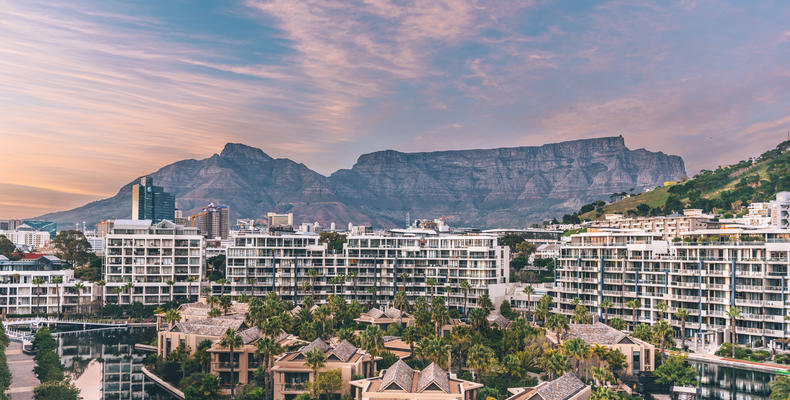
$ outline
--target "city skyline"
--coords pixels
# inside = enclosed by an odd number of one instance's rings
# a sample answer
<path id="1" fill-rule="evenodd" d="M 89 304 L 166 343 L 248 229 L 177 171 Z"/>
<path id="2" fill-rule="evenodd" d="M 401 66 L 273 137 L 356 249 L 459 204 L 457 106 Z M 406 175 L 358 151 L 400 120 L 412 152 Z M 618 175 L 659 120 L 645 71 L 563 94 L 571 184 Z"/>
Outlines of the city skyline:
<path id="1" fill-rule="evenodd" d="M 785 138 L 790 122 L 784 65 L 790 56 L 790 32 L 782 23 L 790 8 L 781 2 L 752 4 L 680 2 L 668 8 L 615 2 L 512 5 L 508 2 L 361 2 L 350 13 L 338 2 L 246 1 L 194 5 L 81 1 L 65 4 L 42 2 L 6 3 L 0 11 L 0 31 L 6 39 L 0 46 L 0 121 L 0 137 L 5 145 L 0 151 L 0 216 L 27 217 L 80 205 L 112 194 L 129 181 L 179 159 L 208 157 L 230 141 L 259 147 L 273 157 L 292 158 L 323 174 L 351 166 L 358 155 L 378 150 L 420 151 L 521 146 L 592 137 L 623 135 L 629 147 L 682 155 L 690 174 L 760 154 Z"/>

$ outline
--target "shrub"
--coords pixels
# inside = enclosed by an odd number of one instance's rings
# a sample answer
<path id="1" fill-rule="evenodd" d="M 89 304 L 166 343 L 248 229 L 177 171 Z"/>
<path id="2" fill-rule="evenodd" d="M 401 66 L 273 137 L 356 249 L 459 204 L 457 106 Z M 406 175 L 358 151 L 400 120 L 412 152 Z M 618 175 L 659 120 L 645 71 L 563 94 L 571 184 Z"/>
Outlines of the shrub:
<path id="1" fill-rule="evenodd" d="M 751 354 L 750 359 L 753 361 L 764 361 L 770 358 L 770 352 L 765 350 L 758 350 L 760 351 L 755 351 Z M 736 352 L 737 354 L 737 349 Z"/>

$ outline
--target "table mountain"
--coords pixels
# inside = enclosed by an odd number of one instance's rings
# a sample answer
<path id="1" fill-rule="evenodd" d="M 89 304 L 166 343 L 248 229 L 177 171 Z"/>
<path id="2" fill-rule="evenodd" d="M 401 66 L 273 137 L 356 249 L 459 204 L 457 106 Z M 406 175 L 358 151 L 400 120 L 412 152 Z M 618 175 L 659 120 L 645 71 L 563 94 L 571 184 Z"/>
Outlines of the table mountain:
<path id="1" fill-rule="evenodd" d="M 652 188 L 685 175 L 684 163 L 680 157 L 642 149 L 629 150 L 620 136 L 563 142 L 533 147 L 406 153 L 389 150 L 362 155 L 351 169 L 342 169 L 326 177 L 290 159 L 274 159 L 259 149 L 229 142 L 221 152 L 203 160 L 184 160 L 166 166 L 151 174 L 156 185 L 161 185 L 177 197 L 177 205 L 187 216 L 211 202 L 230 205 L 232 217 L 258 217 L 269 211 L 294 212 L 296 221 L 318 221 L 325 225 L 335 221 L 340 227 L 349 222 L 387 227 L 405 225 L 407 213 L 413 218 L 432 218 L 444 215 L 455 216 L 449 221 L 456 226 L 499 227 L 517 227 L 576 210 L 583 204 L 598 199 L 605 199 L 615 192 Z M 104 218 L 129 218 L 131 213 L 131 183 L 124 186 L 115 196 L 71 210 L 43 215 L 38 218 L 55 221 L 67 228 L 79 220 L 93 224 Z"/>

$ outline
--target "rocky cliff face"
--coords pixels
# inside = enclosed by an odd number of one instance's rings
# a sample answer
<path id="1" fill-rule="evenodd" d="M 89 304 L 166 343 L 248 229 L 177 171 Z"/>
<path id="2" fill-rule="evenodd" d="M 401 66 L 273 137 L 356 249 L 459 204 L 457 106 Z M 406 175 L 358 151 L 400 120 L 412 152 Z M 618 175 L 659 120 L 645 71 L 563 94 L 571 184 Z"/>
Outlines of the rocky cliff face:
<path id="1" fill-rule="evenodd" d="M 239 144 L 228 144 L 220 154 L 201 160 L 184 160 L 167 166 L 152 174 L 154 181 L 176 195 L 177 205 L 188 215 L 212 201 L 230 205 L 232 217 L 257 217 L 269 211 L 294 212 L 297 221 L 320 221 L 323 225 L 333 221 L 340 225 L 349 222 L 382 226 L 399 226 L 405 224 L 407 212 L 414 218 L 430 218 L 446 215 L 455 215 L 450 221 L 455 226 L 502 227 L 517 227 L 576 210 L 583 204 L 596 199 L 604 199 L 614 192 L 651 188 L 686 175 L 681 157 L 627 148 L 622 137 L 609 137 L 527 147 L 417 153 L 405 153 L 389 150 L 362 155 L 351 169 L 339 170 L 327 178 L 289 159 L 273 159 L 258 149 Z M 131 215 L 130 184 L 123 187 L 116 196 L 68 211 L 38 217 L 69 225 L 76 221 L 96 222 L 105 218 L 127 218 Z"/>

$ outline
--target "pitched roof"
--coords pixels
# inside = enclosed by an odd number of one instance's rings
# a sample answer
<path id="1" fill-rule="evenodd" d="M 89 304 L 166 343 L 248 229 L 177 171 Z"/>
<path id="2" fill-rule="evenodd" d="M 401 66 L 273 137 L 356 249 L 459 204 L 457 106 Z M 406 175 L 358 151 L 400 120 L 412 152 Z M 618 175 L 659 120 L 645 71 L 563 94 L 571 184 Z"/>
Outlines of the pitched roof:
<path id="1" fill-rule="evenodd" d="M 242 338 L 243 343 L 246 345 L 254 342 L 261 338 L 262 334 L 260 330 L 257 326 L 255 326 L 242 331 L 238 333 Z"/>
<path id="2" fill-rule="evenodd" d="M 572 338 L 580 338 L 588 344 L 611 345 L 620 343 L 628 339 L 626 334 L 607 325 L 599 322 L 591 324 L 570 324 L 567 337 Z"/>
<path id="3" fill-rule="evenodd" d="M 237 330 L 246 327 L 244 320 L 239 318 L 235 318 L 231 316 L 220 316 L 222 317 L 210 318 L 185 322 L 178 322 L 173 326 L 172 331 L 205 336 L 221 337 L 229 329 L 233 329 Z"/>
<path id="4" fill-rule="evenodd" d="M 397 362 L 388 368 L 385 372 L 378 390 L 382 392 L 388 389 L 391 384 L 394 383 L 401 389 L 407 392 L 411 392 L 412 384 L 414 376 L 414 370 L 410 367 L 402 360 L 398 360 Z"/>
<path id="5" fill-rule="evenodd" d="M 366 315 L 370 316 L 373 319 L 375 319 L 379 318 L 384 315 L 384 312 L 377 308 L 373 308 L 366 312 Z"/>
<path id="6" fill-rule="evenodd" d="M 449 380 L 447 372 L 445 371 L 435 363 L 431 363 L 428 367 L 424 368 L 419 374 L 419 378 L 417 388 L 417 392 L 422 392 L 434 384 L 440 389 L 446 393 L 449 393 L 450 389 Z"/>
<path id="7" fill-rule="evenodd" d="M 347 340 L 344 340 L 343 342 L 333 349 L 331 350 L 331 354 L 334 354 L 339 359 L 343 362 L 347 362 L 357 351 L 359 349 Z"/>
<path id="8" fill-rule="evenodd" d="M 561 377 L 544 385 L 539 387 L 536 391 L 541 398 L 545 400 L 567 400 L 586 387 L 584 383 L 571 373 L 566 373 Z"/>
<path id="9" fill-rule="evenodd" d="M 302 347 L 299 352 L 304 354 L 309 352 L 317 348 L 320 352 L 326 353 L 330 348 L 328 344 L 319 338 L 318 338 L 309 344 Z"/>
<path id="10" fill-rule="evenodd" d="M 401 317 L 404 313 L 402 313 L 399 309 L 393 307 L 387 308 L 384 314 L 384 315 L 392 319 L 397 319 Z"/>
<path id="11" fill-rule="evenodd" d="M 487 318 L 490 324 L 494 324 L 498 327 L 502 329 L 504 329 L 510 326 L 511 325 L 511 321 L 500 314 L 490 314 Z"/>

